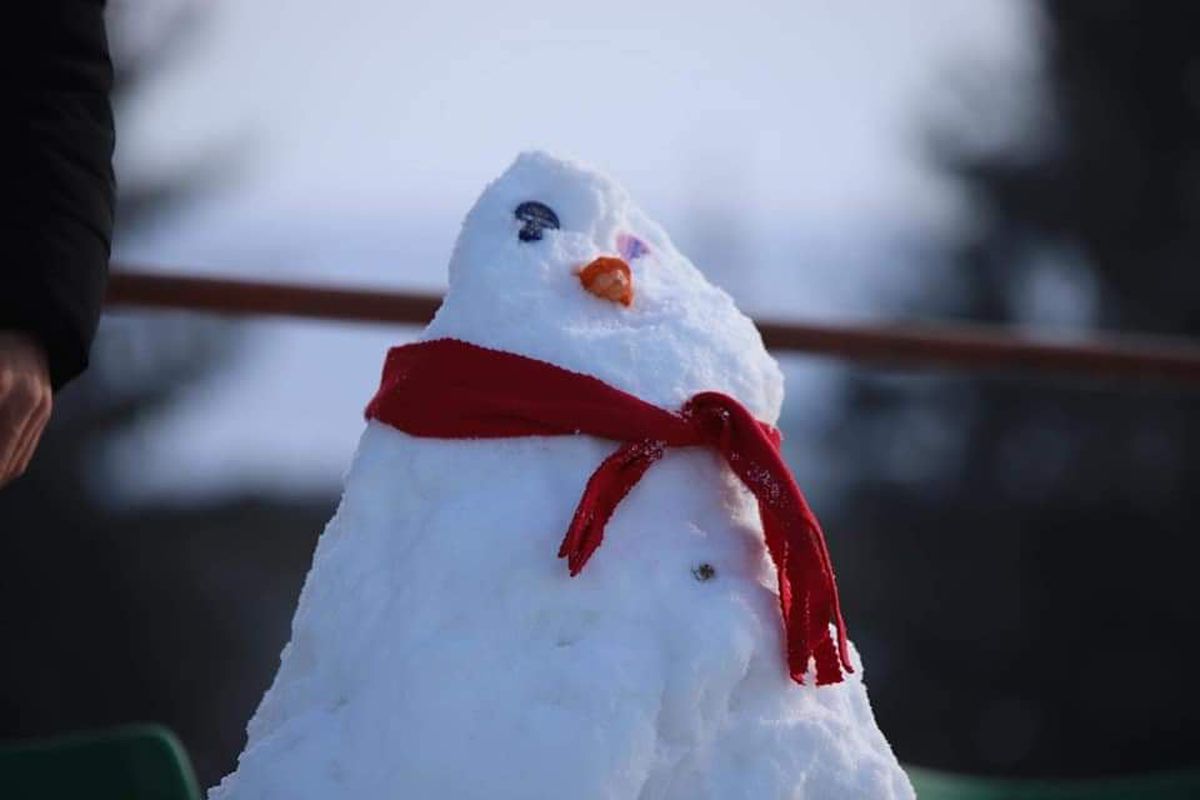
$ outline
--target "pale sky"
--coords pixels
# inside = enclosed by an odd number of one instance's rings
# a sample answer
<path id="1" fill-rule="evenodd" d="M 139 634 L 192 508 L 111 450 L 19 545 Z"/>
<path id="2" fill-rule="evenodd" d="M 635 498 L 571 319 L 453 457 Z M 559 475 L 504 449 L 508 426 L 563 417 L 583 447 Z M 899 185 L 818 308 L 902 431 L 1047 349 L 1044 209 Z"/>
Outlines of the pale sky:
<path id="1" fill-rule="evenodd" d="M 583 159 L 614 173 L 648 206 L 681 205 L 731 179 L 762 210 L 816 219 L 941 212 L 934 179 L 914 152 L 925 116 L 950 72 L 979 58 L 1001 63 L 1025 59 L 1034 45 L 1023 0 L 793 0 L 789 2 L 667 2 L 612 0 L 602 3 L 539 0 L 409 3 L 374 0 L 226 0 L 209 3 L 210 13 L 179 60 L 153 84 L 136 110 L 122 121 L 122 164 L 172 164 L 224 137 L 248 135 L 253 149 L 239 191 L 300 207 L 443 209 L 460 214 L 485 182 L 520 150 L 538 146 Z"/>
<path id="2" fill-rule="evenodd" d="M 471 2 L 399 3 L 380 0 L 226 0 L 210 3 L 207 18 L 178 58 L 119 121 L 118 169 L 125 177 L 192 164 L 213 145 L 234 144 L 237 169 L 220 180 L 221 188 L 117 253 L 118 260 L 218 272 L 393 285 L 440 286 L 458 222 L 480 190 L 521 150 L 536 147 L 589 162 L 614 175 L 688 250 L 697 218 L 728 221 L 745 239 L 738 248 L 762 273 L 743 283 L 731 271 L 710 273 L 752 311 L 828 317 L 869 313 L 868 280 L 829 253 L 887 245 L 870 239 L 876 230 L 930 232 L 948 227 L 961 211 L 961 198 L 921 159 L 921 133 L 955 69 L 980 60 L 996 65 L 1028 63 L 1036 41 L 1024 0 L 794 0 L 790 2 Z M 303 487 L 334 482 L 348 462 L 384 348 L 404 334 L 386 329 L 255 322 L 232 371 L 159 419 L 150 420 L 115 454 L 121 464 L 170 464 L 130 474 L 137 493 L 171 492 L 200 483 Z M 291 421 L 320 420 L 298 441 L 286 417 L 277 427 L 257 424 L 283 394 L 306 396 Z M 771 266 L 805 260 L 805 239 L 818 239 L 810 271 L 781 273 Z"/>

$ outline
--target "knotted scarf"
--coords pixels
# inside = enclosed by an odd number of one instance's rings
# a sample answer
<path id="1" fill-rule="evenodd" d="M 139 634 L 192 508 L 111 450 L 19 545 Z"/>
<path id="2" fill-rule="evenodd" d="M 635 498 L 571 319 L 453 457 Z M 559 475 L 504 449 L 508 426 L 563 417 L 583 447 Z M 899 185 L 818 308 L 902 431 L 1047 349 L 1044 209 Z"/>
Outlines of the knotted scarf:
<path id="1" fill-rule="evenodd" d="M 715 450 L 757 499 L 767 549 L 776 567 L 790 676 L 800 684 L 812 660 L 818 686 L 842 681 L 842 670 L 852 671 L 834 574 L 821 528 L 780 454 L 780 434 L 774 427 L 759 421 L 733 397 L 717 392 L 702 392 L 689 399 L 678 412 L 667 411 L 594 378 L 538 360 L 453 339 L 439 339 L 392 348 L 387 355 L 380 388 L 366 409 L 367 416 L 414 436 L 441 438 L 485 438 L 586 435 L 617 441 L 621 445 L 599 465 L 587 482 L 558 554 L 567 560 L 571 576 L 577 575 L 602 542 L 605 526 L 620 502 L 667 447 L 703 446 Z"/>

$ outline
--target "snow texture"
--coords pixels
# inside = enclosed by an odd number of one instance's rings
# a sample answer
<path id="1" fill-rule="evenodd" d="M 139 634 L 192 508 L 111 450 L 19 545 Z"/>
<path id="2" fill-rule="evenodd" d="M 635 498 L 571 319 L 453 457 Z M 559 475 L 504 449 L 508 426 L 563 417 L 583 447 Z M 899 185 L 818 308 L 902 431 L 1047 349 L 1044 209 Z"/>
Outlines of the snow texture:
<path id="1" fill-rule="evenodd" d="M 618 507 L 601 547 L 576 579 L 555 555 L 584 484 L 615 443 L 586 436 L 492 440 L 421 440 L 372 421 L 363 435 L 337 512 L 319 542 L 275 681 L 248 727 L 248 743 L 236 771 L 210 792 L 210 800 L 375 798 L 630 799 L 911 798 L 913 791 L 873 718 L 856 655 L 856 672 L 832 687 L 798 686 L 787 675 L 774 573 L 766 555 L 755 501 L 714 453 L 693 447 L 668 451 Z M 424 338 L 453 337 L 542 359 L 591 375 L 671 410 L 702 389 L 728 392 L 766 421 L 776 421 L 782 400 L 782 376 L 750 321 L 694 268 L 610 180 L 580 165 L 527 153 L 485 191 L 467 218 L 450 264 L 450 290 Z M 585 292 L 573 271 L 598 255 L 628 255 L 636 298 L 628 308 Z M 520 241 L 513 208 L 530 199 L 549 205 L 562 223 L 536 241 Z"/>

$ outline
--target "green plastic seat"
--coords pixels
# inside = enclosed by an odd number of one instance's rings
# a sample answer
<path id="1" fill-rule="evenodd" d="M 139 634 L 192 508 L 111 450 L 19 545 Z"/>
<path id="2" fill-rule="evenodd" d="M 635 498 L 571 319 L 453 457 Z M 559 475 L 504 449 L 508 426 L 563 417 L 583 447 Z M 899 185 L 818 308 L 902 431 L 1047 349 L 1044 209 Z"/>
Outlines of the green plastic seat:
<path id="1" fill-rule="evenodd" d="M 1200 769 L 1087 780 L 1023 780 L 966 776 L 907 766 L 907 772 L 920 800 L 1193 800 L 1200 797 Z"/>
<path id="2" fill-rule="evenodd" d="M 168 729 L 155 725 L 132 725 L 110 730 L 28 742 L 0 742 L 0 799 L 17 800 L 200 800 L 201 795 L 189 760 L 180 742 Z"/>

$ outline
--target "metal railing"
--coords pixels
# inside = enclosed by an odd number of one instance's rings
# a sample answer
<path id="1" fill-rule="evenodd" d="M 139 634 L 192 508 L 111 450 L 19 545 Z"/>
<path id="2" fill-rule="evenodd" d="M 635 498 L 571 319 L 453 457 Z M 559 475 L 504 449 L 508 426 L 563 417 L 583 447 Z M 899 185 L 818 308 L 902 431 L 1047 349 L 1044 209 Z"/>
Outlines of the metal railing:
<path id="1" fill-rule="evenodd" d="M 756 320 L 767 347 L 887 366 L 1032 371 L 1114 380 L 1183 384 L 1192 388 L 1200 387 L 1200 343 L 1187 339 L 1117 335 L 1096 336 L 1080 341 L 1059 341 L 1033 337 L 1021 330 L 1000 326 L 912 323 L 872 325 L 839 325 Z M 437 295 L 379 290 L 337 288 L 303 284 L 194 277 L 115 268 L 110 278 L 106 306 L 135 307 L 199 311 L 236 315 L 271 315 L 371 323 L 424 324 L 431 318 L 442 300 Z"/>

